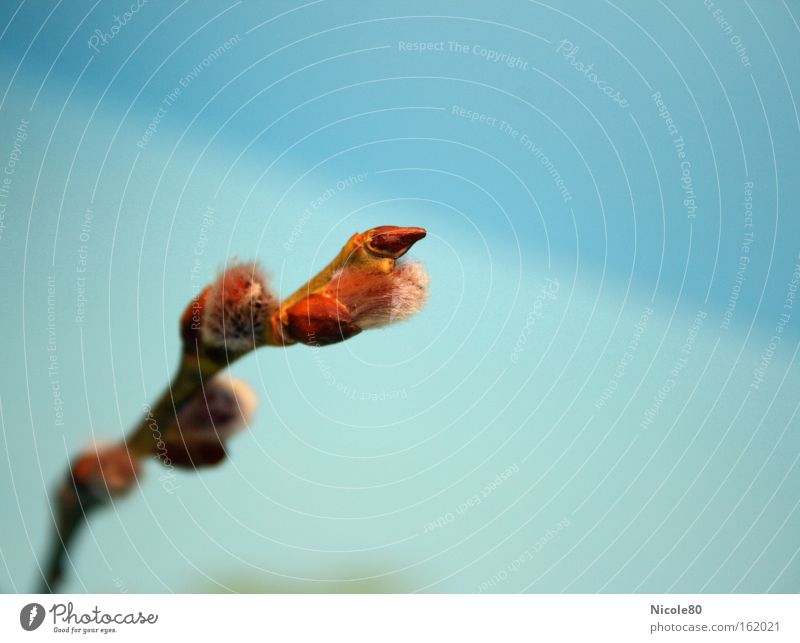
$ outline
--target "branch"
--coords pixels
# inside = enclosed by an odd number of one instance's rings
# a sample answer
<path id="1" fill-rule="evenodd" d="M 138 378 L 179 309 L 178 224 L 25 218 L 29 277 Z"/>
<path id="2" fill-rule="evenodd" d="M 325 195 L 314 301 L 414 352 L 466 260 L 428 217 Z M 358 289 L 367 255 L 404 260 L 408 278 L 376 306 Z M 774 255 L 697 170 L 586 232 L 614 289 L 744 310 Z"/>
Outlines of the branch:
<path id="1" fill-rule="evenodd" d="M 166 457 L 177 466 L 192 468 L 216 464 L 225 458 L 224 442 L 247 422 L 254 407 L 247 385 L 226 380 L 218 374 L 241 357 L 263 346 L 286 346 L 298 343 L 321 345 L 343 341 L 366 329 L 378 327 L 406 318 L 421 310 L 427 296 L 428 277 L 419 263 L 400 264 L 396 261 L 426 234 L 425 229 L 384 226 L 353 235 L 334 259 L 314 277 L 282 302 L 269 288 L 266 278 L 256 264 L 231 265 L 189 304 L 180 321 L 182 350 L 179 368 L 166 390 L 119 444 L 91 448 L 75 459 L 54 496 L 56 511 L 54 535 L 43 572 L 41 593 L 55 592 L 63 577 L 64 567 L 77 532 L 92 512 L 133 490 L 141 471 L 140 460 L 152 456 Z"/>

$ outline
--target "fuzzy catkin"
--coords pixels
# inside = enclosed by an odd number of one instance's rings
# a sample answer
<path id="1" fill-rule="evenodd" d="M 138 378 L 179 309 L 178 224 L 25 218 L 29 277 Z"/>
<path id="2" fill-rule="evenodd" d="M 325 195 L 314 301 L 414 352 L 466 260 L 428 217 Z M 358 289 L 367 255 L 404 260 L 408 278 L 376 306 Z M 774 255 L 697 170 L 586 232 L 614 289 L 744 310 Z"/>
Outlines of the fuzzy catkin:
<path id="1" fill-rule="evenodd" d="M 216 436 L 220 439 L 224 440 L 245 427 L 251 420 L 258 404 L 257 395 L 246 382 L 223 375 L 219 375 L 206 382 L 202 391 L 189 400 L 177 415 L 178 426 L 185 439 L 202 439 Z"/>
<path id="2" fill-rule="evenodd" d="M 430 279 L 422 263 L 418 262 L 398 263 L 394 270 L 388 274 L 360 269 L 344 268 L 335 273 L 325 290 L 325 294 L 336 298 L 347 306 L 351 313 L 353 322 L 363 329 L 376 328 L 407 319 L 422 310 L 427 300 Z"/>
<path id="3" fill-rule="evenodd" d="M 233 352 L 245 351 L 253 348 L 258 342 L 269 322 L 269 316 L 279 308 L 279 299 L 270 287 L 266 276 L 256 263 L 242 263 L 230 266 L 217 278 L 210 290 L 203 314 L 202 327 L 202 336 L 205 343 L 215 347 L 224 347 Z"/>

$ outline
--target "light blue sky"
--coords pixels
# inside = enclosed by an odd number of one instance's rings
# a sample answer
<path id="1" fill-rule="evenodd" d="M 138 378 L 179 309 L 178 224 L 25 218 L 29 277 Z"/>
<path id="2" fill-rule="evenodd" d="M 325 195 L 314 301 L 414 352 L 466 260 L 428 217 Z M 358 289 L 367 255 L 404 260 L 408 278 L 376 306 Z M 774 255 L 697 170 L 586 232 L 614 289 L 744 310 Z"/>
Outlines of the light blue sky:
<path id="1" fill-rule="evenodd" d="M 217 470 L 179 475 L 179 491 L 165 494 L 154 462 L 135 493 L 95 520 L 80 539 L 65 589 L 72 591 L 338 590 L 552 592 L 799 591 L 798 313 L 785 299 L 797 285 L 798 242 L 798 7 L 777 3 L 503 2 L 354 2 L 191 4 L 145 2 L 111 38 L 113 21 L 131 6 L 126 2 L 28 3 L 0 8 L 1 169 L 9 177 L 0 243 L 5 299 L 0 393 L 4 462 L 0 467 L 0 590 L 29 591 L 49 532 L 46 495 L 71 455 L 95 437 L 118 438 L 166 384 L 178 354 L 177 317 L 191 297 L 231 257 L 260 259 L 285 295 L 330 259 L 351 233 L 381 224 L 423 225 L 430 235 L 412 250 L 433 275 L 430 303 L 418 319 L 316 352 L 300 347 L 260 351 L 232 369 L 259 391 L 260 409 L 250 431 L 231 444 L 231 459 Z"/>

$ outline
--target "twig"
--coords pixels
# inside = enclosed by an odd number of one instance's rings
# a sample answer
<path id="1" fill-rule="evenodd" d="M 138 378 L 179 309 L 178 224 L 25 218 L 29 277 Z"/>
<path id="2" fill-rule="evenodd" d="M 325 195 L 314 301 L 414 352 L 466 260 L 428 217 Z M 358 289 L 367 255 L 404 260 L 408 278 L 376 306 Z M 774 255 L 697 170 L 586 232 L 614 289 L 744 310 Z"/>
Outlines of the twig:
<path id="1" fill-rule="evenodd" d="M 393 288 L 406 288 L 405 281 L 392 282 L 392 275 L 397 259 L 426 234 L 423 229 L 383 226 L 352 237 L 333 260 L 319 273 L 281 303 L 273 305 L 265 284 L 257 267 L 236 267 L 224 273 L 213 286 L 208 287 L 189 304 L 181 320 L 182 353 L 179 367 L 169 386 L 120 444 L 80 456 L 73 464 L 55 494 L 56 507 L 55 533 L 42 574 L 41 593 L 54 593 L 62 579 L 69 549 L 81 526 L 92 512 L 133 487 L 138 473 L 138 460 L 156 455 L 159 441 L 188 450 L 188 463 L 196 464 L 186 437 L 195 427 L 180 427 L 180 413 L 193 400 L 205 395 L 205 387 L 218 373 L 243 356 L 262 346 L 285 346 L 299 342 L 318 345 L 341 341 L 360 331 L 357 304 L 339 301 L 336 290 L 329 292 L 333 279 L 345 269 L 369 275 L 364 287 L 371 297 L 362 308 L 372 315 L 361 320 L 365 328 L 377 326 L 374 306 L 393 307 Z M 386 310 L 384 323 L 409 316 L 419 308 L 405 311 Z M 220 338 L 203 331 L 208 316 L 223 330 Z M 426 282 L 418 285 L 421 308 Z M 218 462 L 212 457 L 205 464 Z M 381 294 L 376 305 L 375 292 Z M 408 301 L 407 295 L 397 301 Z"/>

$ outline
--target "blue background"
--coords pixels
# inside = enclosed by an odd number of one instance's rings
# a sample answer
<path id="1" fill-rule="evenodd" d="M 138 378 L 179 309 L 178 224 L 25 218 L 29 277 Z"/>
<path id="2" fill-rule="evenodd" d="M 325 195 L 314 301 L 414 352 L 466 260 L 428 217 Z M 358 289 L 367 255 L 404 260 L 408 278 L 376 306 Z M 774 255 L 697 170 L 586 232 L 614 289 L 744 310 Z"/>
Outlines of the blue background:
<path id="1" fill-rule="evenodd" d="M 800 589 L 800 441 L 797 301 L 785 301 L 798 284 L 800 129 L 796 99 L 800 78 L 798 2 L 354 2 L 142 3 L 115 34 L 111 28 L 132 4 L 124 2 L 25 2 L 0 8 L 0 171 L 10 178 L 0 233 L 3 296 L 0 401 L 3 454 L 0 470 L 0 590 L 30 592 L 50 531 L 47 496 L 70 457 L 94 439 L 118 439 L 166 385 L 178 359 L 177 317 L 191 297 L 230 257 L 259 258 L 284 296 L 324 265 L 353 232 L 384 224 L 425 226 L 430 234 L 411 253 L 426 262 L 433 281 L 429 305 L 416 319 L 324 349 L 264 349 L 231 369 L 257 389 L 261 405 L 249 431 L 231 443 L 230 460 L 214 470 L 178 473 L 176 492 L 166 492 L 159 463 L 150 462 L 136 492 L 93 520 L 75 545 L 65 591 L 796 592 Z M 659 91 L 686 146 L 682 160 L 652 95 Z M 483 48 L 520 59 L 513 67 L 486 57 Z M 688 212 L 682 176 L 690 178 L 697 211 Z M 439 50 L 407 51 L 407 42 L 441 43 Z M 594 81 L 617 90 L 626 104 L 612 101 Z M 96 29 L 109 35 L 103 45 L 88 46 Z M 743 204 L 752 181 L 752 226 Z M 462 108 L 485 116 L 482 123 L 459 115 Z"/>

